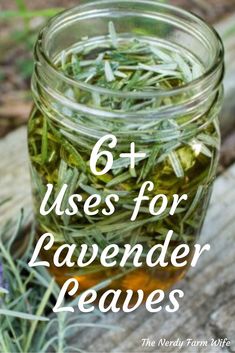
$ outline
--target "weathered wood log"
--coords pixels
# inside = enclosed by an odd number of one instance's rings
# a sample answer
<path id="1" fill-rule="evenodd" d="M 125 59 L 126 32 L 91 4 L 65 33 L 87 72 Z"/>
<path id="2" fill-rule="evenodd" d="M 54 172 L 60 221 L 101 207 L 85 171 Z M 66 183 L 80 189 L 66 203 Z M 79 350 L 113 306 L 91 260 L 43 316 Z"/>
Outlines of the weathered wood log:
<path id="1" fill-rule="evenodd" d="M 19 213 L 21 208 L 25 207 L 26 210 L 31 208 L 31 195 L 29 175 L 29 170 L 27 160 L 27 149 L 26 145 L 27 137 L 25 126 L 16 130 L 0 140 L 0 203 L 6 200 L 9 200 L 2 205 L 1 204 L 0 223 L 4 222 L 8 219 L 15 216 Z"/>

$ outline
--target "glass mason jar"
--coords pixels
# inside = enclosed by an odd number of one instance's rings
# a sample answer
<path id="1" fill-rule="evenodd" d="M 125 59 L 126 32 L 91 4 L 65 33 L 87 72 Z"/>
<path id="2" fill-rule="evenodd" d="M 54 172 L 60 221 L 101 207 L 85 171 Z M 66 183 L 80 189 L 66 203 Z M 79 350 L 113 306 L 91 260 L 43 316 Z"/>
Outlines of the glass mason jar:
<path id="1" fill-rule="evenodd" d="M 110 288 L 126 290 L 143 288 L 146 295 L 155 289 L 168 289 L 186 273 L 187 266 L 177 268 L 171 265 L 151 268 L 144 265 L 139 269 L 127 264 L 127 268 L 115 267 L 103 268 L 98 260 L 86 268 L 58 268 L 53 265 L 53 254 L 60 245 L 66 243 L 80 245 L 97 243 L 100 251 L 110 244 L 118 244 L 121 249 L 124 244 L 142 244 L 144 249 L 143 256 L 153 245 L 164 242 L 168 230 L 172 229 L 174 233 L 169 248 L 169 254 L 178 244 L 187 243 L 190 247 L 192 257 L 193 247 L 199 236 L 206 212 L 217 167 L 220 143 L 218 116 L 222 104 L 223 47 L 220 39 L 214 30 L 199 18 L 181 9 L 149 0 L 102 0 L 82 3 L 77 7 L 64 12 L 51 19 L 41 32 L 35 47 L 35 68 L 32 80 L 32 88 L 35 104 L 28 123 L 28 141 L 37 233 L 37 237 L 46 232 L 53 233 L 56 242 L 50 251 L 44 251 L 41 256 L 52 264 L 50 269 L 60 285 L 70 276 L 78 279 L 82 291 L 107 279 L 111 279 Z M 148 89 L 125 91 L 100 86 L 72 78 L 62 72 L 57 63 L 60 54 L 74 50 L 79 52 L 79 45 L 101 47 L 111 41 L 106 29 L 111 20 L 114 24 L 120 41 L 127 41 L 132 38 L 151 43 L 192 58 L 204 68 L 199 76 L 179 86 L 152 91 Z M 165 194 L 170 202 L 175 194 L 188 194 L 188 200 L 182 203 L 173 216 L 166 212 L 158 216 L 152 216 L 148 211 L 149 201 L 143 201 L 136 222 L 130 220 L 137 196 L 144 181 L 152 181 L 155 188 L 147 193 L 150 200 L 157 194 Z M 46 191 L 48 182 L 54 186 L 49 202 L 51 206 L 63 184 L 69 185 L 62 203 L 67 208 L 69 195 L 79 193 L 82 197 L 82 202 L 78 202 L 78 214 L 71 216 L 66 215 L 58 216 L 53 210 L 47 217 L 40 215 L 39 208 Z M 92 149 L 96 142 L 106 134 L 116 135 L 118 143 L 114 149 L 104 144 L 102 149 L 111 151 L 114 159 L 113 167 L 104 175 L 94 175 L 90 169 L 89 162 Z M 98 213 L 94 216 L 88 216 L 83 212 L 84 201 L 94 192 L 102 196 L 102 203 L 97 207 Z M 112 193 L 118 194 L 120 200 L 115 206 L 115 213 L 108 217 L 101 213 L 105 197 Z M 134 168 L 130 169 L 130 160 L 119 157 L 121 153 L 130 152 L 130 142 L 135 142 L 136 151 L 146 152 L 146 157 L 137 159 Z M 97 163 L 97 168 L 103 169 L 106 162 L 101 157 Z M 113 102 L 129 102 L 124 109 Z M 151 99 L 151 108 L 144 107 Z"/>

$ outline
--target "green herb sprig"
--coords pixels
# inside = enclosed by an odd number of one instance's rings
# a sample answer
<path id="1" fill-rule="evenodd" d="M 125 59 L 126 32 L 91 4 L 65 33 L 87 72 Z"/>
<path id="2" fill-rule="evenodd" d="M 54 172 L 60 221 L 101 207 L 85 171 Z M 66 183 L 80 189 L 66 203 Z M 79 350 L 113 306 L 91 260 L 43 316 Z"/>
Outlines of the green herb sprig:
<path id="1" fill-rule="evenodd" d="M 61 353 L 72 352 L 82 352 L 78 345 L 74 346 L 71 345 L 71 337 L 77 332 L 88 327 L 100 327 L 114 329 L 118 327 L 110 327 L 96 323 L 96 319 L 101 315 L 96 309 L 93 314 L 86 315 L 81 313 L 79 316 L 66 313 L 53 314 L 52 309 L 59 293 L 59 287 L 44 267 L 30 268 L 27 264 L 32 255 L 33 247 L 34 231 L 28 223 L 28 218 L 21 213 L 18 219 L 13 219 L 0 229 L 0 320 L 1 324 L 0 337 L 0 351 L 4 353 L 8 353 L 12 352 L 17 353 L 38 352 L 42 353 L 51 352 Z M 23 239 L 28 245 L 19 251 L 19 246 Z M 105 283 L 100 283 L 101 288 L 105 286 Z M 70 306 L 76 304 L 69 302 Z"/>

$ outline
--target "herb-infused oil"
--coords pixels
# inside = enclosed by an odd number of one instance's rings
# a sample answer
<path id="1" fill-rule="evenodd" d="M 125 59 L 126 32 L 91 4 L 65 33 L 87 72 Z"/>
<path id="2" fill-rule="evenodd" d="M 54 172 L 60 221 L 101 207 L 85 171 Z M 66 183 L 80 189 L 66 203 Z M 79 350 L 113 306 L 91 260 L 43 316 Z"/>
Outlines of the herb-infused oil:
<path id="1" fill-rule="evenodd" d="M 68 277 L 77 277 L 82 291 L 109 279 L 109 287 L 122 290 L 143 288 L 147 294 L 155 289 L 167 289 L 185 275 L 186 267 L 177 268 L 173 266 L 148 268 L 144 265 L 140 268 L 134 268 L 131 262 L 124 267 L 108 268 L 102 267 L 99 261 L 85 268 L 56 268 L 52 262 L 54 252 L 60 244 L 98 244 L 100 251 L 113 242 L 121 247 L 125 244 L 142 244 L 145 250 L 142 256 L 155 244 L 162 244 L 170 228 L 175 232 L 169 247 L 169 256 L 177 245 L 186 243 L 192 248 L 199 236 L 207 208 L 218 161 L 220 138 L 218 118 L 222 98 L 223 52 L 221 43 L 215 32 L 200 19 L 180 9 L 150 1 L 124 1 L 89 2 L 63 13 L 50 21 L 40 34 L 35 51 L 36 64 L 32 84 L 35 101 L 35 107 L 29 120 L 28 131 L 29 150 L 37 231 L 37 237 L 48 231 L 55 236 L 56 244 L 51 251 L 45 251 L 41 256 L 51 263 L 51 270 L 61 285 Z M 147 201 L 142 203 L 138 216 L 134 223 L 130 220 L 141 185 L 147 180 L 153 182 L 155 188 L 147 193 L 150 199 L 157 194 L 165 194 L 171 203 L 174 194 L 188 194 L 188 200 L 182 203 L 173 216 L 166 212 L 158 216 L 149 214 Z M 104 175 L 95 175 L 91 172 L 89 163 L 91 152 L 98 139 L 107 134 L 114 134 L 119 142 L 114 149 L 102 146 L 113 154 L 114 162 L 111 170 Z M 80 194 L 83 201 L 78 203 L 78 213 L 72 216 L 65 215 L 58 216 L 52 211 L 47 217 L 40 215 L 39 208 L 49 183 L 54 185 L 48 204 L 50 208 L 64 183 L 68 185 L 62 207 L 67 208 L 69 195 Z M 91 194 L 100 194 L 102 201 L 98 209 L 104 208 L 107 195 L 116 194 L 120 197 L 113 215 L 106 216 L 100 212 L 93 216 L 87 216 L 83 210 L 84 202 Z M 129 152 L 131 142 L 135 142 L 136 149 L 145 153 L 147 157 L 136 159 L 135 168 L 130 168 L 130 160 L 121 158 L 120 154 Z M 101 158 L 98 162 L 97 169 L 103 170 L 106 160 Z M 91 256 L 88 250 L 87 259 Z"/>

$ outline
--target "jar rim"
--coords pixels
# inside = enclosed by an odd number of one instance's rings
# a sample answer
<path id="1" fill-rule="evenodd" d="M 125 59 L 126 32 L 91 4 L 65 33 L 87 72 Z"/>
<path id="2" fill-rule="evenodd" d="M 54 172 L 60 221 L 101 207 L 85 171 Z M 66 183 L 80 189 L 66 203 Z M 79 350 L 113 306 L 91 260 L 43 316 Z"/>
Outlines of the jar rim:
<path id="1" fill-rule="evenodd" d="M 45 40 L 45 36 L 54 24 L 60 22 L 65 18 L 71 15 L 75 11 L 78 13 L 85 10 L 89 6 L 97 4 L 109 4 L 113 1 L 107 0 L 90 0 L 85 3 L 63 11 L 51 18 L 45 26 L 41 30 L 36 47 L 39 51 L 42 58 L 48 69 L 60 79 L 70 85 L 92 93 L 104 94 L 110 96 L 134 98 L 153 98 L 178 95 L 190 89 L 198 89 L 204 81 L 208 80 L 211 76 L 215 72 L 220 68 L 223 63 L 224 55 L 224 48 L 222 40 L 214 27 L 210 25 L 197 15 L 189 11 L 187 11 L 177 6 L 166 4 L 151 0 L 119 0 L 119 3 L 144 3 L 156 6 L 164 10 L 173 11 L 180 16 L 186 16 L 190 19 L 199 24 L 211 34 L 213 35 L 218 47 L 217 54 L 209 67 L 198 77 L 175 88 L 160 89 L 157 91 L 135 91 L 123 92 L 118 90 L 105 88 L 87 83 L 82 81 L 76 80 L 57 69 L 57 68 L 49 56 L 44 46 Z"/>

